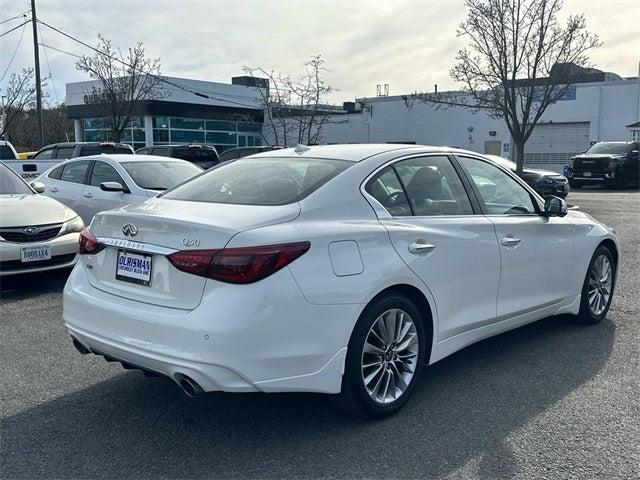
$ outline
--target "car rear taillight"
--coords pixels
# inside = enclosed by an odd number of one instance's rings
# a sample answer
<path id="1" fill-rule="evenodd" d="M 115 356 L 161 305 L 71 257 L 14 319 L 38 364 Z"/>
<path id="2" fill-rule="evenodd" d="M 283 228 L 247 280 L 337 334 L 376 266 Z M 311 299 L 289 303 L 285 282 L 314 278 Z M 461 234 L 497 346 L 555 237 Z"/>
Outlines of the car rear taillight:
<path id="1" fill-rule="evenodd" d="M 276 272 L 292 262 L 308 251 L 310 247 L 310 242 L 300 242 L 285 244 L 252 247 L 228 248 L 217 250 L 187 250 L 176 252 L 167 256 L 172 265 L 179 270 L 196 275 L 228 283 L 239 284 L 247 284 L 256 282 L 265 278 Z"/>
<path id="2" fill-rule="evenodd" d="M 98 146 L 103 147 L 115 147 L 115 143 L 111 142 L 102 142 L 98 144 L 100 145 Z"/>
<path id="3" fill-rule="evenodd" d="M 99 252 L 104 249 L 104 245 L 101 245 L 96 238 L 88 228 L 84 228 L 80 233 L 79 240 L 79 248 L 78 253 L 82 255 L 83 254 L 95 254 Z"/>

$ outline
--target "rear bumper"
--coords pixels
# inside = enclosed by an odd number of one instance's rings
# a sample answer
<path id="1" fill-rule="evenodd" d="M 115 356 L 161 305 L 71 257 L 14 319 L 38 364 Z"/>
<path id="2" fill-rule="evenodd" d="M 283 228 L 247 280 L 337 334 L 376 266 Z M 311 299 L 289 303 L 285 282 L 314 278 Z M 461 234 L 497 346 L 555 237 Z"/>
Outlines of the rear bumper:
<path id="1" fill-rule="evenodd" d="M 311 305 L 301 295 L 287 268 L 276 273 L 266 289 L 261 284 L 269 279 L 248 286 L 208 285 L 202 302 L 195 310 L 185 310 L 146 304 L 117 296 L 92 287 L 87 280 L 83 264 L 78 264 L 65 285 L 63 318 L 69 334 L 89 350 L 110 356 L 117 360 L 165 375 L 177 382 L 185 375 L 196 381 L 204 391 L 257 392 L 305 391 L 327 393 L 339 393 L 349 334 L 360 310 L 361 305 Z"/>

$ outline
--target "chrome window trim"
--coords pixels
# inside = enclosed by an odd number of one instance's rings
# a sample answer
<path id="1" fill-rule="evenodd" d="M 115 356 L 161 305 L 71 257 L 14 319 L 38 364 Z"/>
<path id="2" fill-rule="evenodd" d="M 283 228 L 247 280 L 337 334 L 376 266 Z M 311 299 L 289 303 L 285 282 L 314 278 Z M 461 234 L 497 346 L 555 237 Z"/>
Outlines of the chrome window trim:
<path id="1" fill-rule="evenodd" d="M 130 241 L 130 240 L 106 237 L 97 237 L 98 243 L 112 247 L 121 248 L 129 250 L 162 255 L 169 255 L 178 251 L 179 250 L 147 243 Z"/>

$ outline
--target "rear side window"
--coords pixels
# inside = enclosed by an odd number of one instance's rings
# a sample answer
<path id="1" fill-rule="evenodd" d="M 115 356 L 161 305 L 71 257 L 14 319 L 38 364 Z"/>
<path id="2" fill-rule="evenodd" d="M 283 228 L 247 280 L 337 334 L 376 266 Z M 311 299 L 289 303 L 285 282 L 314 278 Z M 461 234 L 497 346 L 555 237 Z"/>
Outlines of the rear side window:
<path id="1" fill-rule="evenodd" d="M 231 204 L 254 205 L 283 205 L 299 201 L 323 185 L 350 166 L 352 161 L 300 158 L 257 158 L 255 159 L 243 159 L 217 167 L 166 193 L 163 198 L 192 201 Z"/>
<path id="2" fill-rule="evenodd" d="M 60 159 L 68 159 L 73 158 L 75 148 L 73 147 L 58 147 L 57 153 L 55 158 Z"/>
<path id="3" fill-rule="evenodd" d="M 84 183 L 85 177 L 90 161 L 78 161 L 65 164 L 61 175 L 60 180 L 69 182 L 74 183 Z"/>
<path id="4" fill-rule="evenodd" d="M 84 156 L 97 155 L 102 153 L 115 154 L 130 154 L 134 153 L 132 149 L 128 147 L 120 146 L 110 146 L 90 145 L 86 145 L 82 147 L 81 152 L 79 156 Z"/>
<path id="5" fill-rule="evenodd" d="M 473 209 L 463 185 L 449 158 L 445 156 L 427 156 L 419 158 L 413 158 L 398 162 L 393 165 L 405 189 L 415 216 L 452 215 L 473 215 Z"/>
<path id="6" fill-rule="evenodd" d="M 408 200 L 397 175 L 392 167 L 387 167 L 380 172 L 372 179 L 368 183 L 365 189 L 372 196 L 393 216 L 411 216 L 412 212 Z"/>
<path id="7" fill-rule="evenodd" d="M 54 179 L 60 180 L 64 166 L 60 166 L 55 168 L 49 173 L 48 177 Z"/>
<path id="8" fill-rule="evenodd" d="M 236 149 L 230 149 L 220 154 L 219 159 L 221 162 L 233 159 L 236 159 L 238 156 L 238 150 Z"/>
<path id="9" fill-rule="evenodd" d="M 153 148 L 151 152 L 151 154 L 161 156 L 169 156 L 169 149 L 165 148 Z"/>
<path id="10" fill-rule="evenodd" d="M 101 183 L 106 182 L 116 182 L 120 183 L 124 188 L 126 185 L 122 178 L 114 168 L 110 165 L 102 161 L 96 161 L 94 165 L 90 180 L 90 185 L 92 186 L 99 187 Z"/>

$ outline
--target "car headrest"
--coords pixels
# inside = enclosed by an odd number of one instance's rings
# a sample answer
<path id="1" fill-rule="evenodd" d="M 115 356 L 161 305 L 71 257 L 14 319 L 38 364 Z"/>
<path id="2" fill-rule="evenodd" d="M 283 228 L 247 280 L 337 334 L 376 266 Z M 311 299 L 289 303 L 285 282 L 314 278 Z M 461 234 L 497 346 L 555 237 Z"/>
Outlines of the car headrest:
<path id="1" fill-rule="evenodd" d="M 409 194 L 415 201 L 436 200 L 440 198 L 442 190 L 441 174 L 436 170 L 429 167 L 423 167 L 417 170 L 407 187 Z"/>

